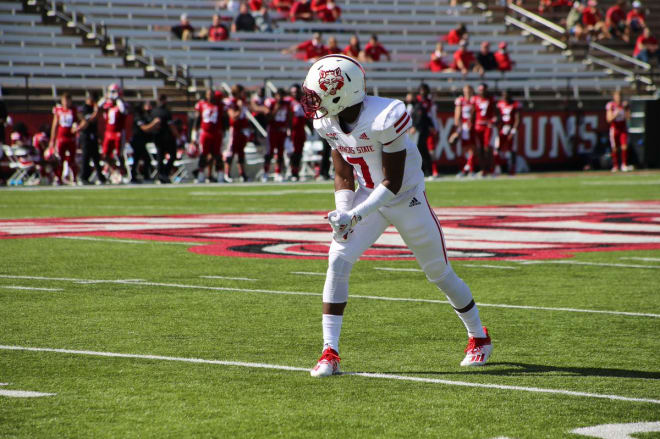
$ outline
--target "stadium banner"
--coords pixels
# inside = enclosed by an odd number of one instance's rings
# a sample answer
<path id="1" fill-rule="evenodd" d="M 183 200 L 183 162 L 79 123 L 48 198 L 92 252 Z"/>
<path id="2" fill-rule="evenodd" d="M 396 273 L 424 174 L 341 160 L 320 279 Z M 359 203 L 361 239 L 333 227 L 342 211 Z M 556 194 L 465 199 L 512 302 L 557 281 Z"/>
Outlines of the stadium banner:
<path id="1" fill-rule="evenodd" d="M 556 111 L 523 111 L 518 132 L 514 139 L 514 147 L 517 154 L 525 158 L 529 165 L 556 164 L 569 163 L 574 164 L 582 161 L 580 157 L 593 153 L 599 141 L 599 137 L 607 133 L 607 128 L 604 112 L 592 111 L 578 112 Z M 434 157 L 438 157 L 442 166 L 455 167 L 463 165 L 465 152 L 459 143 L 453 147 L 449 144 L 448 139 L 454 129 L 453 113 L 445 112 L 438 112 L 439 138 Z M 495 145 L 497 131 L 493 130 L 491 145 Z"/>

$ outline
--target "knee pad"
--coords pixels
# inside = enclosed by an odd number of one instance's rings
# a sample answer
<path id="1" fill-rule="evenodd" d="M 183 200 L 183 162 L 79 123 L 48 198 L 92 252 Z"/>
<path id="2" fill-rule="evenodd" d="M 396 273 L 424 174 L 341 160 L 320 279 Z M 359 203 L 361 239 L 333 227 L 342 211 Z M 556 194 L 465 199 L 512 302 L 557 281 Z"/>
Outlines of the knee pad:
<path id="1" fill-rule="evenodd" d="M 473 299 L 470 289 L 461 278 L 459 278 L 450 266 L 445 264 L 443 260 L 439 260 L 429 263 L 424 269 L 428 280 L 436 284 L 445 294 L 452 307 L 460 312 L 473 305 Z"/>
<path id="2" fill-rule="evenodd" d="M 347 302 L 348 296 L 349 277 L 353 264 L 343 259 L 335 254 L 330 254 L 329 259 L 329 263 L 323 293 L 323 303 L 343 303 Z"/>

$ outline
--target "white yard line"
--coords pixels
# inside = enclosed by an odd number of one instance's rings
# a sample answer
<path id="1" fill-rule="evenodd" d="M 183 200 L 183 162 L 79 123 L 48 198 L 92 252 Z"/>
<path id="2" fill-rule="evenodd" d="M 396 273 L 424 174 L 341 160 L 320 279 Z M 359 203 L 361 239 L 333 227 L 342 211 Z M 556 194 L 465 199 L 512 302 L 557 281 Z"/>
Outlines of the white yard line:
<path id="1" fill-rule="evenodd" d="M 33 287 L 20 286 L 8 285 L 2 285 L 0 288 L 9 289 L 19 290 L 36 291 L 47 291 L 51 292 L 62 291 L 62 289 L 53 288 Z"/>
<path id="2" fill-rule="evenodd" d="M 83 236 L 56 236 L 52 238 L 59 239 L 93 241 L 119 243 L 142 244 L 174 245 L 201 245 L 206 244 L 203 242 L 191 242 L 169 241 L 161 241 L 139 240 L 118 239 L 110 238 L 99 238 Z"/>
<path id="3" fill-rule="evenodd" d="M 563 260 L 547 260 L 542 261 L 536 260 L 534 261 L 520 261 L 519 263 L 524 265 L 535 264 L 551 264 L 574 265 L 596 266 L 603 267 L 635 268 L 652 269 L 660 269 L 660 265 L 645 265 L 627 264 L 605 263 L 585 262 L 581 261 Z"/>
<path id="4" fill-rule="evenodd" d="M 302 275 L 307 276 L 326 276 L 326 273 L 318 272 L 300 272 L 294 271 L 296 272 L 290 272 L 290 274 Z"/>
<path id="5" fill-rule="evenodd" d="M 0 389 L 0 396 L 12 397 L 19 398 L 42 397 L 47 396 L 53 396 L 57 394 L 53 393 L 46 393 L 30 391 L 18 390 L 8 390 Z M 0 386 L 7 386 L 9 383 L 0 383 Z"/>
<path id="6" fill-rule="evenodd" d="M 414 268 L 401 268 L 381 267 L 374 267 L 375 270 L 388 271 L 412 272 L 423 272 L 423 270 Z"/>
<path id="7" fill-rule="evenodd" d="M 519 267 L 505 266 L 494 265 L 482 264 L 461 264 L 460 267 L 482 268 L 500 269 L 517 270 L 518 268 Z"/>
<path id="8" fill-rule="evenodd" d="M 624 260 L 633 260 L 649 262 L 660 262 L 660 258 L 648 257 L 622 257 L 619 259 Z"/>
<path id="9" fill-rule="evenodd" d="M 221 276 L 207 275 L 209 276 L 200 276 L 200 278 L 211 279 L 219 279 L 230 280 L 251 281 L 256 281 L 259 279 L 241 277 L 237 277 Z"/>
<path id="10" fill-rule="evenodd" d="M 448 380 L 432 378 L 415 377 L 389 374 L 358 372 L 352 373 L 348 372 L 342 375 L 365 377 L 364 378 L 406 381 L 455 386 L 517 391 L 563 395 L 568 396 L 593 398 L 642 403 L 660 404 L 660 400 L 654 399 L 629 397 L 617 395 L 601 394 L 558 389 L 480 383 Z M 231 361 L 152 355 L 118 353 L 83 350 L 77 350 L 0 345 L 0 349 L 5 350 L 58 353 L 78 355 L 104 357 L 154 360 L 203 364 L 277 370 L 308 373 L 308 368 L 262 363 L 258 363 Z"/>
<path id="11" fill-rule="evenodd" d="M 35 276 L 15 275 L 4 275 L 0 274 L 0 278 L 13 279 L 20 279 L 43 280 L 74 282 L 80 284 L 106 283 L 128 285 L 163 287 L 217 291 L 272 294 L 279 295 L 314 296 L 322 296 L 322 293 L 312 292 L 307 292 L 287 291 L 263 289 L 249 289 L 230 287 L 219 287 L 184 284 L 150 282 L 132 279 L 122 280 L 97 280 Z M 555 311 L 602 314 L 627 316 L 660 318 L 660 314 L 627 312 L 619 311 L 584 309 L 557 307 L 548 307 L 521 305 L 499 304 L 477 303 L 478 306 L 483 307 Z M 448 304 L 449 302 L 445 300 L 393 297 L 361 295 L 351 295 L 352 298 L 366 299 L 384 301 L 429 303 L 440 304 Z"/>

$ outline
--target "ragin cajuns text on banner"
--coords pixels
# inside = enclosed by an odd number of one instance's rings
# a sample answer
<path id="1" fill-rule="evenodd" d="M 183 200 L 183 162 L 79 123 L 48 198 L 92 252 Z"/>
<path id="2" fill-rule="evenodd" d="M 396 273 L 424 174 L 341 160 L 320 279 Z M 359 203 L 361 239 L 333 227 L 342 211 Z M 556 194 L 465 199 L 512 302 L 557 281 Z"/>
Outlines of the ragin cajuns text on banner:
<path id="1" fill-rule="evenodd" d="M 522 155 L 529 164 L 556 164 L 576 161 L 580 155 L 592 153 L 598 142 L 599 135 L 607 131 L 604 112 L 590 111 L 581 113 L 561 111 L 550 112 L 546 111 L 535 111 L 531 112 L 523 110 L 521 114 L 521 122 L 514 140 L 514 147 L 517 154 Z M 460 143 L 454 146 L 449 145 L 448 139 L 454 129 L 453 113 L 438 112 L 439 140 L 435 150 L 442 166 L 459 166 L 463 164 L 465 152 Z M 491 145 L 495 145 L 496 130 L 492 131 Z"/>

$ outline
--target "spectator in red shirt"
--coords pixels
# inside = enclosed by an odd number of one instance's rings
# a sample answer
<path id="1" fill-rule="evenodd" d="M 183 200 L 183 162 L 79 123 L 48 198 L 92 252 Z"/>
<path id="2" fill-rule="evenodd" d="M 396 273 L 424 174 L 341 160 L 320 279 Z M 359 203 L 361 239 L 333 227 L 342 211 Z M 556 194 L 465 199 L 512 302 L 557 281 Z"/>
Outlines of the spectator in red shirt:
<path id="1" fill-rule="evenodd" d="M 229 33 L 227 29 L 221 22 L 220 16 L 218 14 L 214 14 L 212 24 L 208 31 L 208 41 L 214 42 L 227 40 L 229 36 Z"/>
<path id="2" fill-rule="evenodd" d="M 388 51 L 384 47 L 380 42 L 379 44 L 377 35 L 373 34 L 364 49 L 363 56 L 364 54 L 364 60 L 368 62 L 376 62 L 380 61 L 381 56 L 384 55 L 388 61 L 391 61 L 391 57 Z"/>
<path id="3" fill-rule="evenodd" d="M 263 6 L 263 0 L 249 0 L 248 4 L 251 11 L 254 12 L 259 12 L 262 10 Z"/>
<path id="4" fill-rule="evenodd" d="M 293 5 L 290 10 L 289 15 L 290 20 L 293 22 L 301 20 L 304 21 L 311 21 L 313 18 L 313 14 L 311 8 L 311 4 L 309 0 L 297 0 Z"/>
<path id="5" fill-rule="evenodd" d="M 508 51 L 508 46 L 506 42 L 499 42 L 499 50 L 495 52 L 494 56 L 496 61 L 498 70 L 502 72 L 506 72 L 511 71 L 515 63 L 511 60 Z"/>
<path id="6" fill-rule="evenodd" d="M 349 43 L 342 52 L 345 55 L 358 59 L 360 55 L 361 49 L 358 36 L 354 35 L 350 37 Z"/>
<path id="7" fill-rule="evenodd" d="M 315 33 L 312 39 L 299 44 L 288 49 L 282 51 L 283 54 L 289 54 L 298 52 L 302 52 L 302 58 L 306 61 L 313 61 L 327 54 L 327 47 L 323 43 L 322 37 L 320 33 Z"/>
<path id="8" fill-rule="evenodd" d="M 341 13 L 341 8 L 335 4 L 334 0 L 328 0 L 323 6 L 314 11 L 316 14 L 318 19 L 323 22 L 335 22 L 339 20 Z"/>
<path id="9" fill-rule="evenodd" d="M 333 36 L 328 38 L 328 42 L 326 50 L 326 54 L 338 54 L 342 52 L 337 43 L 337 39 Z"/>
<path id="10" fill-rule="evenodd" d="M 650 30 L 647 26 L 641 35 L 637 38 L 633 54 L 635 58 L 647 63 L 655 56 L 660 64 L 660 52 L 657 39 L 652 35 Z"/>
<path id="11" fill-rule="evenodd" d="M 458 50 L 454 53 L 453 58 L 453 62 L 451 68 L 456 71 L 459 71 L 465 75 L 474 68 L 476 60 L 474 53 L 468 50 L 467 43 L 466 39 L 460 42 L 460 46 Z"/>
<path id="12" fill-rule="evenodd" d="M 604 30 L 607 32 L 609 37 L 615 36 L 624 40 L 624 41 L 628 41 L 628 36 L 626 32 L 626 25 L 625 21 L 626 15 L 624 8 L 627 0 L 618 0 L 616 4 L 612 6 L 607 10 Z"/>
<path id="13" fill-rule="evenodd" d="M 435 50 L 431 55 L 431 59 L 428 65 L 428 67 L 431 71 L 436 72 L 450 71 L 450 64 L 448 61 L 447 56 L 443 48 L 442 42 L 437 42 Z"/>
<path id="14" fill-rule="evenodd" d="M 311 3 L 311 8 L 314 13 L 315 13 L 324 8 L 329 0 L 312 0 Z"/>
<path id="15" fill-rule="evenodd" d="M 272 0 L 270 7 L 276 10 L 275 18 L 280 19 L 288 19 L 290 11 L 293 4 L 293 0 Z"/>
<path id="16" fill-rule="evenodd" d="M 604 36 L 602 33 L 604 26 L 600 13 L 597 8 L 597 0 L 589 0 L 586 7 L 582 10 L 582 22 L 585 32 L 590 33 L 598 39 L 602 39 Z"/>
<path id="17" fill-rule="evenodd" d="M 642 31 L 646 26 L 645 18 L 645 14 L 642 9 L 642 5 L 640 1 L 636 0 L 632 3 L 633 10 L 629 11 L 626 17 L 626 25 L 629 33 L 636 33 Z"/>
<path id="18" fill-rule="evenodd" d="M 450 30 L 448 34 L 444 38 L 447 44 L 454 45 L 458 45 L 463 40 L 468 39 L 467 27 L 462 23 L 459 27 Z"/>

